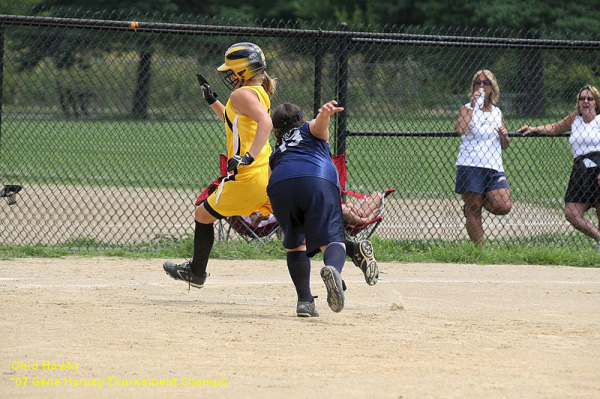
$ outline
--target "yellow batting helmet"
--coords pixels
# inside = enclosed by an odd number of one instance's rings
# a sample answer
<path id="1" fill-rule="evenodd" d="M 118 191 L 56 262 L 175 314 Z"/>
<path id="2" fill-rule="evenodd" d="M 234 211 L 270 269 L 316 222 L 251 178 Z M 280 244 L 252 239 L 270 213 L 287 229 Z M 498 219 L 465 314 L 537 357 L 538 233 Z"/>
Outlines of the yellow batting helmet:
<path id="1" fill-rule="evenodd" d="M 234 44 L 225 52 L 225 61 L 217 70 L 221 72 L 226 72 L 224 80 L 232 89 L 241 86 L 259 72 L 266 69 L 266 62 L 264 54 L 258 45 L 246 42 Z M 231 76 L 235 77 L 232 80 Z"/>

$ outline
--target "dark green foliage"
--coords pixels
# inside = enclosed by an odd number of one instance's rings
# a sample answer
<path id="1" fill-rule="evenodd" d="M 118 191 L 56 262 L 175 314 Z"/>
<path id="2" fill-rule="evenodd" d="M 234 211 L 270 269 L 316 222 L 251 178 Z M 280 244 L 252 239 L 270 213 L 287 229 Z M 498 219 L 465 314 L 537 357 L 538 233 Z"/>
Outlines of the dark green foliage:
<path id="1" fill-rule="evenodd" d="M 44 7 L 61 6 L 85 9 L 91 8 L 130 12 L 154 13 L 158 15 L 171 15 L 178 13 L 199 14 L 252 20 L 271 19 L 324 21 L 331 22 L 349 22 L 355 29 L 357 25 L 375 23 L 383 25 L 467 27 L 499 29 L 541 30 L 586 33 L 600 33 L 600 8 L 593 3 L 582 3 L 560 0 L 524 0 L 516 2 L 511 0 L 500 0 L 489 2 L 466 0 L 461 2 L 432 0 L 411 1 L 405 0 L 279 0 L 268 2 L 256 0 L 147 0 L 141 1 L 101 0 L 91 3 L 85 0 L 20 0 L 19 7 L 13 6 L 8 8 L 8 12 L 21 10 L 27 6 L 36 5 Z"/>

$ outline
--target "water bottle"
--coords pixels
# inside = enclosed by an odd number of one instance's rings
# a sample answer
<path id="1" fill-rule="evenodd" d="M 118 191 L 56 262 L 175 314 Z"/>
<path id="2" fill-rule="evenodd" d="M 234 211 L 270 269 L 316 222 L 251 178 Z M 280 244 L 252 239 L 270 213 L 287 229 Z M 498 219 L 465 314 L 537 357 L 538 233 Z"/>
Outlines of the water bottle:
<path id="1" fill-rule="evenodd" d="M 485 93 L 484 88 L 479 88 L 480 96 L 477 98 L 476 105 L 478 109 L 482 109 L 484 107 L 485 99 Z"/>

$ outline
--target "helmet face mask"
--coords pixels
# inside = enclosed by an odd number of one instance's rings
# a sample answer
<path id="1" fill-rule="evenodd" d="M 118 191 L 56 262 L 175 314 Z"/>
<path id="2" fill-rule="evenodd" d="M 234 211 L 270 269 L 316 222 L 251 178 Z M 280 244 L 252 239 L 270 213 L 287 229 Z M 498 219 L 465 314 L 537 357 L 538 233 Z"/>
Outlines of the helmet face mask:
<path id="1" fill-rule="evenodd" d="M 251 43 L 244 42 L 232 45 L 225 54 L 225 61 L 217 70 L 221 72 L 225 72 L 224 81 L 230 88 L 234 89 L 240 87 L 258 73 L 266 69 L 266 62 L 264 54 L 260 48 L 256 45 Z"/>
<path id="2" fill-rule="evenodd" d="M 235 74 L 233 70 L 232 71 L 231 69 L 224 72 L 224 76 L 222 78 L 223 82 L 232 90 L 242 86 L 245 82 L 245 80 L 243 76 L 243 74 L 241 79 Z"/>

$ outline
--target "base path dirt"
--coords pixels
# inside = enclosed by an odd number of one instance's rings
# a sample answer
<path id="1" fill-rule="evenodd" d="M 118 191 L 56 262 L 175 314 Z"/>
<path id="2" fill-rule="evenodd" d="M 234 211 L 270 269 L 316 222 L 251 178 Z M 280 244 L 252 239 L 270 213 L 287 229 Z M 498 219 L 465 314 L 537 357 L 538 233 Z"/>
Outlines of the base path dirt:
<path id="1" fill-rule="evenodd" d="M 360 271 L 348 262 L 343 274 L 347 285 L 345 310 L 335 314 L 326 305 L 326 293 L 319 273 L 321 262 L 313 262 L 312 287 L 321 316 L 304 320 L 295 316 L 295 292 L 284 261 L 210 261 L 207 286 L 199 290 L 171 279 L 161 270 L 164 259 L 146 260 L 70 257 L 59 259 L 20 259 L 0 262 L 0 370 L 0 398 L 128 397 L 133 398 L 197 397 L 208 398 L 570 398 L 598 398 L 600 384 L 600 269 L 533 266 L 381 263 L 381 280 L 372 288 L 365 283 Z"/>

